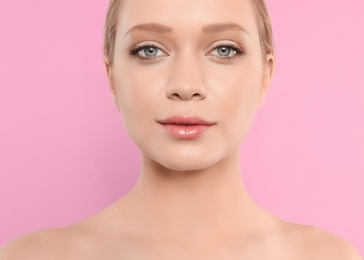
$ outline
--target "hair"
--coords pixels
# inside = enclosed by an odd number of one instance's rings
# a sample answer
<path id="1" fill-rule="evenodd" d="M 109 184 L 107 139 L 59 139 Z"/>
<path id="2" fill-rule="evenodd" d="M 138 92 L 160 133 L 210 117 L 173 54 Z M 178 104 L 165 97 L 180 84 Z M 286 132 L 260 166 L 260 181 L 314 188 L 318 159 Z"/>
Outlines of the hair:
<path id="1" fill-rule="evenodd" d="M 251 0 L 256 12 L 256 17 L 260 39 L 260 44 L 261 46 L 263 59 L 267 53 L 274 55 L 274 41 L 272 28 L 271 21 L 265 0 Z M 119 13 L 122 4 L 122 0 L 110 0 L 107 12 L 104 35 L 104 46 L 103 48 L 104 56 L 107 60 L 110 66 L 113 64 L 114 55 L 115 47 L 115 43 Z"/>

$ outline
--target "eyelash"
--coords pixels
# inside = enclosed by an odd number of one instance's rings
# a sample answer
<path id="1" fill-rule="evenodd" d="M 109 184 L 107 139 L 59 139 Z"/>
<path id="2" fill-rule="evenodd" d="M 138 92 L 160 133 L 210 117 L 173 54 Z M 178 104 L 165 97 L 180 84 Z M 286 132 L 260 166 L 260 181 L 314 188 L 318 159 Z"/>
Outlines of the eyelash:
<path id="1" fill-rule="evenodd" d="M 145 60 L 150 60 L 148 61 L 156 59 L 158 57 L 147 58 L 139 55 L 138 53 L 142 50 L 148 47 L 152 47 L 154 48 L 161 49 L 159 48 L 153 44 L 147 43 L 149 44 L 145 44 L 138 46 L 137 46 L 131 50 L 129 54 L 138 58 L 138 59 Z"/>
<path id="2" fill-rule="evenodd" d="M 217 57 L 219 58 L 217 59 L 226 60 L 232 60 L 237 58 L 245 54 L 244 50 L 231 44 L 222 44 L 212 49 L 214 50 L 221 47 L 227 47 L 236 53 L 232 56 L 230 56 L 222 58 L 220 58 L 224 56 Z"/>
<path id="3" fill-rule="evenodd" d="M 158 57 L 147 58 L 147 57 L 140 56 L 138 53 L 142 50 L 148 47 L 150 47 L 155 48 L 159 50 L 161 49 L 151 43 L 147 43 L 149 44 L 142 44 L 144 45 L 137 46 L 130 51 L 129 54 L 141 60 L 150 61 L 157 59 Z M 222 58 L 219 57 L 218 59 L 222 60 L 226 60 L 231 61 L 229 60 L 235 59 L 245 54 L 244 50 L 239 48 L 234 45 L 230 44 L 222 44 L 212 49 L 214 50 L 221 47 L 227 47 L 236 53 L 235 54 L 235 55 Z"/>

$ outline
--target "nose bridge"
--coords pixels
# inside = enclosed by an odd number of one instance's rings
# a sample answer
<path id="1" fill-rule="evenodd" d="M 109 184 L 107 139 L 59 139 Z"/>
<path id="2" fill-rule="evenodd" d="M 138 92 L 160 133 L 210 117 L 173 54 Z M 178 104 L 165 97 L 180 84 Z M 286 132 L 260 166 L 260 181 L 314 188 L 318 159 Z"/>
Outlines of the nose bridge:
<path id="1" fill-rule="evenodd" d="M 193 98 L 200 99 L 204 99 L 206 95 L 206 90 L 203 78 L 204 78 L 202 65 L 201 62 L 196 56 L 197 55 L 187 51 L 182 54 L 174 57 L 173 63 L 171 67 L 169 82 L 167 90 L 167 96 L 172 99 L 188 100 Z"/>

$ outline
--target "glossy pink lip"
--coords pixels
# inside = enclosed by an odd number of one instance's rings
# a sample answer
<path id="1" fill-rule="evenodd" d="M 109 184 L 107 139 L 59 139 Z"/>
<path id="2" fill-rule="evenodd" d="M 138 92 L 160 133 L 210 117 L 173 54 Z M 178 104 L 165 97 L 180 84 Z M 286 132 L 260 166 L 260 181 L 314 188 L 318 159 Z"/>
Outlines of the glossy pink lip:
<path id="1" fill-rule="evenodd" d="M 193 139 L 197 138 L 201 136 L 212 126 L 217 123 L 206 121 L 194 116 L 188 117 L 179 116 L 175 116 L 162 120 L 156 121 L 161 124 L 166 132 L 171 136 L 180 139 Z"/>

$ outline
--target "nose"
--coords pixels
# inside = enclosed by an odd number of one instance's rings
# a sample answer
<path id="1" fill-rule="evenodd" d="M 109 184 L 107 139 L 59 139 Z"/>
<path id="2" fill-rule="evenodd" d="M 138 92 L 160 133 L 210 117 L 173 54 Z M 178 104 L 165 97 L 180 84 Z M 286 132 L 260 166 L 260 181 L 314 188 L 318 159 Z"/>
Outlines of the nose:
<path id="1" fill-rule="evenodd" d="M 204 77 L 201 63 L 194 57 L 190 57 L 193 55 L 186 55 L 177 59 L 177 57 L 172 66 L 169 78 L 166 94 L 169 99 L 185 101 L 192 100 L 202 100 L 206 98 L 206 87 L 203 79 Z"/>

